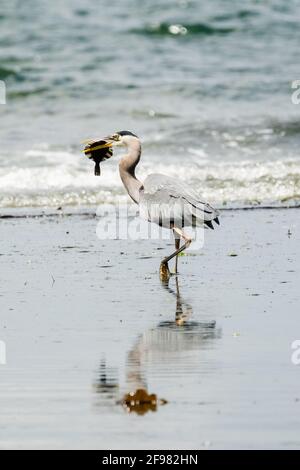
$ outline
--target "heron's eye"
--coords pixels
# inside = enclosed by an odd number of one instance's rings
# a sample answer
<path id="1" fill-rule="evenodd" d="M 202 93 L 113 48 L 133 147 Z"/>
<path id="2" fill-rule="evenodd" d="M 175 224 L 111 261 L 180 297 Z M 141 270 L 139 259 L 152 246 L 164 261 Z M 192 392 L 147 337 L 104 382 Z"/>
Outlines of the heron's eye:
<path id="1" fill-rule="evenodd" d="M 120 135 L 116 133 L 116 135 L 115 133 L 112 137 L 113 140 L 118 141 L 120 140 Z"/>

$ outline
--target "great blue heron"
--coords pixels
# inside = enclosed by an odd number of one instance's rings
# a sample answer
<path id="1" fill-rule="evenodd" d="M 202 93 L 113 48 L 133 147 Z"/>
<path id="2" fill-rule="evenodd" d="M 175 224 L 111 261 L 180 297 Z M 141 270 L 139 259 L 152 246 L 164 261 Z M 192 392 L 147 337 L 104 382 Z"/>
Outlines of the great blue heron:
<path id="1" fill-rule="evenodd" d="M 100 162 L 109 158 L 113 155 L 112 146 L 123 146 L 127 148 L 127 153 L 121 160 L 119 165 L 120 177 L 131 199 L 139 206 L 140 216 L 162 227 L 173 230 L 175 240 L 175 251 L 163 259 L 160 265 L 160 275 L 162 279 L 168 279 L 170 275 L 168 264 L 170 260 L 176 257 L 175 268 L 175 274 L 178 270 L 178 255 L 190 246 L 192 239 L 184 233 L 183 228 L 187 226 L 195 227 L 201 225 L 213 229 L 213 221 L 219 225 L 218 211 L 205 202 L 200 201 L 198 196 L 189 186 L 175 178 L 169 177 L 162 174 L 150 174 L 143 183 L 136 178 L 135 171 L 141 156 L 141 141 L 136 135 L 129 131 L 120 131 L 99 141 L 90 141 L 84 151 L 87 156 L 96 162 L 95 174 L 100 176 Z M 180 239 L 185 243 L 180 247 Z"/>

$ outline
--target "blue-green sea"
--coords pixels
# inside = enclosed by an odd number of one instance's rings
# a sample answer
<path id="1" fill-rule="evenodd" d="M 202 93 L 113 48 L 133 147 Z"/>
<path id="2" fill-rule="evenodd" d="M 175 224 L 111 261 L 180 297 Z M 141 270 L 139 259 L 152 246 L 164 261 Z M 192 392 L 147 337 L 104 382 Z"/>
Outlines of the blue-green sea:
<path id="1" fill-rule="evenodd" d="M 103 165 L 102 178 L 94 178 L 92 165 L 82 154 L 82 141 L 89 138 L 99 138 L 115 131 L 126 129 L 138 134 L 143 142 L 143 156 L 138 173 L 141 179 L 151 172 L 156 171 L 179 177 L 195 187 L 202 196 L 220 207 L 300 204 L 300 161 L 299 157 L 300 105 L 292 103 L 292 83 L 299 78 L 300 0 L 122 0 L 51 0 L 0 0 L 0 78 L 6 85 L 6 104 L 0 104 L 0 208 L 43 207 L 92 205 L 115 200 L 124 193 L 118 176 L 117 157 Z"/>

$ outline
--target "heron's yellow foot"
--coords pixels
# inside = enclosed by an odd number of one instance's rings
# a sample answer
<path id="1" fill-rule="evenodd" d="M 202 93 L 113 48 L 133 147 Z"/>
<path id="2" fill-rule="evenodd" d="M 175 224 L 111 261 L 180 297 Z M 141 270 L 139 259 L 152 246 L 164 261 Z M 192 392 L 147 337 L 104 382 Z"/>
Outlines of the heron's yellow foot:
<path id="1" fill-rule="evenodd" d="M 169 269 L 168 264 L 167 262 L 162 261 L 160 265 L 160 279 L 163 281 L 168 281 L 170 278 L 171 274 Z"/>

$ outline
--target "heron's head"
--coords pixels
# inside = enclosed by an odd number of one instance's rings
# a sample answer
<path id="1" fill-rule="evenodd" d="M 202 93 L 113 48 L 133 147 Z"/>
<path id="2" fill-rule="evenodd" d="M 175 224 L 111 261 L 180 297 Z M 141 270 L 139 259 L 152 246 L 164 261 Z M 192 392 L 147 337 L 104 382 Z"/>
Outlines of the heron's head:
<path id="1" fill-rule="evenodd" d="M 124 146 L 128 146 L 134 143 L 139 142 L 139 138 L 133 133 L 129 131 L 119 131 L 112 135 L 107 137 L 107 140 L 112 143 L 110 144 L 113 146 L 119 147 Z"/>
<path id="2" fill-rule="evenodd" d="M 100 175 L 100 164 L 101 162 L 110 158 L 113 156 L 113 147 L 128 147 L 134 145 L 140 145 L 139 139 L 136 135 L 129 131 L 119 131 L 100 140 L 87 142 L 84 152 L 87 157 L 95 162 L 95 175 Z"/>

